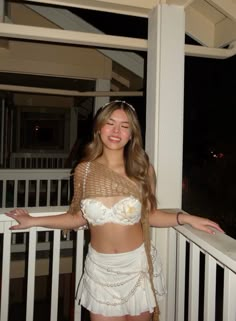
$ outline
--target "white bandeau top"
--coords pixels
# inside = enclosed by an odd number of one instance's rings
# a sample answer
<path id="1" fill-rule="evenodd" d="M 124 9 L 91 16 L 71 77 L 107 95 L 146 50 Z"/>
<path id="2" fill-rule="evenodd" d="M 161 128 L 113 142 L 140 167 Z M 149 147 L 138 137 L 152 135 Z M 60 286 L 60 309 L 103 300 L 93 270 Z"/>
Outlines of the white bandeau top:
<path id="1" fill-rule="evenodd" d="M 83 213 L 84 218 L 92 225 L 102 225 L 108 223 L 114 223 L 124 225 L 132 225 L 139 222 L 141 218 L 141 205 L 140 201 L 133 196 L 129 196 L 122 199 L 116 202 L 112 207 L 108 207 L 98 200 L 93 198 L 89 198 L 81 200 L 81 209 Z"/>

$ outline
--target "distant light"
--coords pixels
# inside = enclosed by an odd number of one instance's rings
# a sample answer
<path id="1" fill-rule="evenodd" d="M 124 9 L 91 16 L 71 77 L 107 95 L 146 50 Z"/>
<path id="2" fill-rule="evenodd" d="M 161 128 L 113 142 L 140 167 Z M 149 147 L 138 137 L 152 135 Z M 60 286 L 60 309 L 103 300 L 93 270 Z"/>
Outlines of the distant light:
<path id="1" fill-rule="evenodd" d="M 216 155 L 216 153 L 212 155 L 214 159 L 215 158 L 220 159 L 224 158 L 224 154 L 220 152 L 221 153 L 217 153 Z"/>

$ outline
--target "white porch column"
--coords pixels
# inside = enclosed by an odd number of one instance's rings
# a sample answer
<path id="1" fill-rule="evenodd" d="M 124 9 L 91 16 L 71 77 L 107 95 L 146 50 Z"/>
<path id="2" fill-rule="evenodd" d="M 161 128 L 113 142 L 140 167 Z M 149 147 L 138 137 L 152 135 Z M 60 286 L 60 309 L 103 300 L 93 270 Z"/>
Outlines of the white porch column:
<path id="1" fill-rule="evenodd" d="M 96 91 L 110 91 L 110 80 L 108 79 L 97 79 L 96 82 Z M 94 107 L 94 114 L 96 114 L 97 110 L 102 106 L 110 101 L 109 97 L 107 96 L 105 97 L 97 97 L 95 98 Z"/>
<path id="2" fill-rule="evenodd" d="M 146 149 L 155 168 L 157 173 L 157 196 L 159 208 L 181 208 L 182 188 L 182 157 L 183 135 L 183 104 L 184 82 L 184 51 L 185 29 L 185 18 L 184 7 L 164 4 L 159 4 L 151 13 L 149 17 L 148 52 L 147 83 L 147 103 L 146 138 Z M 173 250 L 171 257 L 168 257 L 168 237 L 169 229 L 153 229 L 152 232 L 153 239 L 160 251 L 163 262 L 163 269 L 166 274 L 167 286 L 168 294 L 165 300 L 160 304 L 161 312 L 161 321 L 174 321 L 175 293 L 175 280 L 173 262 L 175 263 L 175 257 L 173 257 Z"/>

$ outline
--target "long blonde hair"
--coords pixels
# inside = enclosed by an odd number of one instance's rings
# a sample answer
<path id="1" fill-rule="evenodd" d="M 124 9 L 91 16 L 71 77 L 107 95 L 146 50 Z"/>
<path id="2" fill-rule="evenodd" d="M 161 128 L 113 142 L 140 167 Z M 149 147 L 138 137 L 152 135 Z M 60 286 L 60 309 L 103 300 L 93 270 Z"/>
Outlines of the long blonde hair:
<path id="1" fill-rule="evenodd" d="M 94 118 L 93 137 L 92 141 L 86 146 L 84 153 L 83 161 L 91 161 L 96 159 L 102 155 L 103 149 L 103 144 L 101 140 L 99 132 L 115 110 L 120 109 L 124 110 L 128 118 L 131 130 L 131 138 L 126 145 L 124 151 L 124 161 L 126 174 L 129 178 L 133 179 L 139 183 L 142 189 L 143 199 L 143 204 L 145 208 L 149 208 L 149 210 L 156 208 L 156 199 L 152 192 L 149 177 L 149 171 L 150 165 L 148 156 L 143 148 L 142 138 L 140 126 L 137 115 L 133 107 L 124 101 L 120 101 L 116 100 L 111 102 L 100 108 Z"/>
<path id="2" fill-rule="evenodd" d="M 142 138 L 140 126 L 137 115 L 133 106 L 124 101 L 119 101 L 115 100 L 105 105 L 99 109 L 94 119 L 93 138 L 91 142 L 86 146 L 83 161 L 93 161 L 103 154 L 103 145 L 99 133 L 102 127 L 103 127 L 114 111 L 119 109 L 124 110 L 128 118 L 131 131 L 131 138 L 126 145 L 124 151 L 124 160 L 126 175 L 131 179 L 135 180 L 141 188 L 142 200 L 142 214 L 141 221 L 143 232 L 145 249 L 148 261 L 150 279 L 152 288 L 156 302 L 156 308 L 154 312 L 154 320 L 158 320 L 159 310 L 153 283 L 153 266 L 151 256 L 151 245 L 149 227 L 149 221 L 148 217 L 150 212 L 155 209 L 157 204 L 155 196 L 152 191 L 150 179 L 150 166 L 149 158 L 143 148 Z"/>

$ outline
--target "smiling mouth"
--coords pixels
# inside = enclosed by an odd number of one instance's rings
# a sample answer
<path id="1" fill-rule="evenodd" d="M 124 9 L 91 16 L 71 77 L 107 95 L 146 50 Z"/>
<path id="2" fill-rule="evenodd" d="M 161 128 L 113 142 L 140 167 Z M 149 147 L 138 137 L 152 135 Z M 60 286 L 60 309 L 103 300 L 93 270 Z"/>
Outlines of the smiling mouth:
<path id="1" fill-rule="evenodd" d="M 120 142 L 122 140 L 120 138 L 112 136 L 111 137 L 110 135 L 109 140 L 117 142 Z"/>

